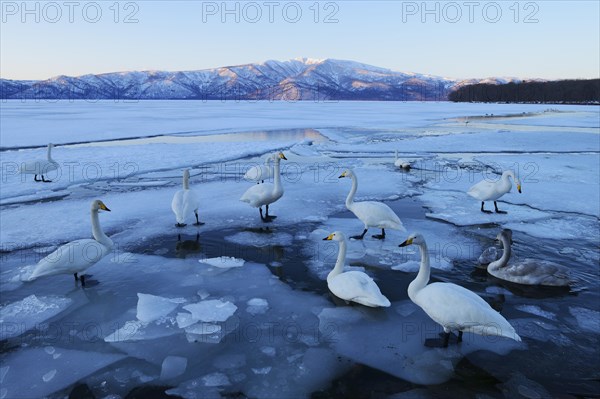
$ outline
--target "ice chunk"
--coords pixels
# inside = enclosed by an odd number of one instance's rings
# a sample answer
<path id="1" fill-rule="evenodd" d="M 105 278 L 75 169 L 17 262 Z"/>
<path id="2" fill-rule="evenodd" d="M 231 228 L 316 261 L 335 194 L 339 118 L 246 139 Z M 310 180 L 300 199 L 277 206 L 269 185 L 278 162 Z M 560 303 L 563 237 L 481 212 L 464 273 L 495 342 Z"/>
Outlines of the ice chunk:
<path id="1" fill-rule="evenodd" d="M 542 310 L 539 306 L 531 305 L 519 305 L 515 306 L 515 308 L 521 311 L 528 313 L 533 314 L 552 320 L 556 321 L 556 314 L 553 313 L 548 311 Z"/>
<path id="2" fill-rule="evenodd" d="M 276 348 L 268 346 L 265 346 L 260 348 L 261 352 L 266 355 L 270 357 L 274 357 L 276 354 Z"/>
<path id="3" fill-rule="evenodd" d="M 397 270 L 407 272 L 415 272 L 419 270 L 420 266 L 420 261 L 412 260 L 407 262 L 393 266 L 390 268 L 393 270 Z"/>
<path id="4" fill-rule="evenodd" d="M 267 312 L 269 308 L 267 300 L 260 298 L 253 298 L 247 301 L 248 308 L 247 306 L 246 310 L 247 312 L 254 315 L 261 314 L 263 314 Z"/>
<path id="5" fill-rule="evenodd" d="M 186 302 L 180 298 L 173 299 L 171 298 L 166 298 L 149 294 L 138 293 L 137 314 L 137 319 L 143 322 L 148 323 L 161 318 L 167 315 L 177 308 L 181 303 Z"/>
<path id="6" fill-rule="evenodd" d="M 190 326 L 184 329 L 188 334 L 204 335 L 209 335 L 217 333 L 221 331 L 221 326 L 217 324 L 199 322 Z"/>
<path id="7" fill-rule="evenodd" d="M 183 374 L 186 370 L 188 361 L 186 357 L 172 356 L 167 356 L 164 360 L 162 364 L 161 369 L 160 380 L 166 380 L 171 379 L 179 376 Z"/>
<path id="8" fill-rule="evenodd" d="M 208 264 L 215 267 L 227 269 L 228 268 L 234 268 L 243 266 L 245 264 L 245 260 L 226 256 L 221 257 L 204 259 L 202 259 L 197 262 Z"/>
<path id="9" fill-rule="evenodd" d="M 262 247 L 273 246 L 290 246 L 293 242 L 293 236 L 287 233 L 259 233 L 244 231 L 224 238 L 228 241 L 236 244 L 248 246 Z"/>
<path id="10" fill-rule="evenodd" d="M 38 297 L 35 295 L 31 295 L 21 300 L 7 305 L 0 310 L 0 340 L 2 340 L 18 336 L 60 313 L 70 306 L 72 302 L 70 298 L 50 296 L 44 297 Z"/>
<path id="11" fill-rule="evenodd" d="M 592 332 L 596 333 L 600 333 L 600 312 L 590 309 L 579 307 L 569 307 L 569 312 L 576 318 L 577 322 L 582 329 Z"/>
<path id="12" fill-rule="evenodd" d="M 9 363 L 10 367 L 5 374 L 2 384 L 6 398 L 16 399 L 38 397 L 45 397 L 65 388 L 86 377 L 94 372 L 110 365 L 125 358 L 125 355 L 82 351 L 59 348 L 57 349 L 61 354 L 60 360 L 56 360 L 53 356 L 48 354 L 43 348 L 32 348 L 11 353 L 2 360 L 5 365 Z M 23 389 L 23 382 L 27 381 L 27 389 Z"/>
<path id="13" fill-rule="evenodd" d="M 190 326 L 196 323 L 196 321 L 192 316 L 190 313 L 178 313 L 176 317 L 176 321 L 178 325 L 179 328 L 185 328 Z"/>
<path id="14" fill-rule="evenodd" d="M 268 366 L 267 367 L 259 368 L 252 368 L 253 373 L 259 375 L 265 375 L 269 373 L 271 371 L 272 367 Z"/>
<path id="15" fill-rule="evenodd" d="M 164 324 L 146 323 L 136 320 L 126 321 L 123 326 L 104 338 L 104 342 L 122 342 L 148 340 L 166 337 L 180 332 L 181 331 L 174 326 L 175 321 L 168 318 Z"/>
<path id="16" fill-rule="evenodd" d="M 195 320 L 206 322 L 221 322 L 225 321 L 234 314 L 237 309 L 237 306 L 230 302 L 226 302 L 219 300 L 206 300 L 194 304 L 190 304 L 183 307 L 184 309 L 189 311 Z"/>
<path id="17" fill-rule="evenodd" d="M 201 377 L 202 382 L 205 386 L 209 387 L 226 386 L 231 385 L 230 381 L 225 374 L 219 372 L 215 372 Z"/>

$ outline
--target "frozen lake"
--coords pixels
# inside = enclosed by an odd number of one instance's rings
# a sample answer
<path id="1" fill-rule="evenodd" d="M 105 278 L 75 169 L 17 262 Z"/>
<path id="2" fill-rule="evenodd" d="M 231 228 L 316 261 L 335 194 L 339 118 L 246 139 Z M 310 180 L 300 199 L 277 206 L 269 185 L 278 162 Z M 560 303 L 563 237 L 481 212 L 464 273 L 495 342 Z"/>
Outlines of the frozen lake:
<path id="1" fill-rule="evenodd" d="M 2 181 L 0 239 L 2 262 L 0 277 L 0 399 L 40 397 L 62 398 L 91 391 L 96 398 L 125 398 L 129 392 L 166 393 L 184 398 L 255 397 L 289 398 L 306 397 L 406 397 L 473 396 L 475 392 L 493 397 L 591 396 L 600 392 L 600 108 L 575 106 L 365 102 L 331 103 L 152 101 L 134 103 L 5 101 L 0 104 Z M 436 337 L 442 329 L 408 299 L 406 290 L 418 269 L 419 250 L 397 247 L 409 234 L 388 229 L 385 241 L 372 240 L 373 228 L 363 241 L 349 241 L 347 264 L 372 276 L 393 305 L 383 310 L 345 304 L 330 293 L 325 278 L 335 263 L 337 245 L 321 240 L 335 230 L 358 235 L 364 226 L 343 205 L 351 183 L 337 176 L 351 166 L 359 177 L 357 200 L 382 200 L 396 211 L 409 233 L 420 232 L 428 240 L 433 280 L 457 283 L 482 296 L 514 326 L 523 343 L 465 333 L 464 343 L 444 349 L 424 347 L 423 340 Z M 568 267 L 577 281 L 569 290 L 526 288 L 498 280 L 475 266 L 482 251 L 492 245 L 501 228 L 513 229 L 513 259 L 530 258 L 550 260 Z M 89 205 L 98 197 L 112 210 L 100 215 L 101 226 L 115 244 L 111 253 L 88 270 L 85 289 L 67 274 L 24 281 L 38 260 L 68 241 L 90 237 Z M 242 177 L 249 167 L 259 165 L 274 151 L 283 151 L 282 180 L 286 194 L 270 208 L 277 220 L 262 224 L 257 211 L 238 199 L 252 184 Z M 521 177 L 523 194 L 514 189 L 498 201 L 507 214 L 482 214 L 479 202 L 465 194 L 470 185 L 510 167 Z M 182 169 L 190 168 L 190 186 L 199 193 L 201 226 L 176 227 L 170 201 L 181 185 Z M 23 162 L 45 159 L 47 143 L 55 143 L 52 155 L 60 168 L 47 174 L 53 183 L 37 183 L 17 171 Z M 408 173 L 394 167 L 394 150 L 414 165 Z"/>

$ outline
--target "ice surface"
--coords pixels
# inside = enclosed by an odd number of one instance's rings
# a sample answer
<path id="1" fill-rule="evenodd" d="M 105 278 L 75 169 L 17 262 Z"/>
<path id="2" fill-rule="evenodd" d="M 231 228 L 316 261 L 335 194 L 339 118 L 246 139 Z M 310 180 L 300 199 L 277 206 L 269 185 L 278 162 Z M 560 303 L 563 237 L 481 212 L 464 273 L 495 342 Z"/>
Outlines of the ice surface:
<path id="1" fill-rule="evenodd" d="M 21 398 L 44 397 L 69 386 L 94 372 L 125 358 L 123 354 L 92 352 L 60 348 L 56 350 L 62 355 L 58 358 L 45 352 L 44 348 L 29 348 L 8 354 L 3 360 L 4 364 L 10 365 L 2 383 L 2 388 L 6 390 L 6 398 L 17 399 Z M 24 381 L 26 381 L 26 389 L 24 389 Z"/>
<path id="2" fill-rule="evenodd" d="M 600 333 L 600 312 L 595 310 L 590 309 L 581 307 L 569 307 L 569 311 L 573 317 L 575 317 L 580 328 L 584 329 L 584 330 L 596 333 Z"/>
<path id="3" fill-rule="evenodd" d="M 227 301 L 217 300 L 207 300 L 183 306 L 184 309 L 189 311 L 194 319 L 203 322 L 224 322 L 236 312 L 237 308 L 233 303 Z"/>
<path id="4" fill-rule="evenodd" d="M 264 233 L 244 232 L 240 232 L 226 238 L 227 241 L 237 244 L 259 247 L 276 246 L 288 246 L 292 244 L 293 238 L 289 233 L 274 233 L 268 234 Z"/>
<path id="5" fill-rule="evenodd" d="M 181 375 L 185 372 L 187 365 L 188 359 L 184 357 L 174 356 L 169 356 L 164 359 L 162 364 L 160 378 L 162 380 L 168 380 L 177 377 Z"/>
<path id="6" fill-rule="evenodd" d="M 7 305 L 0 309 L 0 339 L 6 339 L 18 336 L 62 312 L 72 304 L 71 298 L 45 296 L 39 297 L 33 294 L 21 300 Z"/>
<path id="7" fill-rule="evenodd" d="M 186 301 L 179 298 L 175 299 L 169 298 L 165 298 L 148 294 L 138 293 L 137 314 L 137 319 L 145 323 L 151 322 L 161 318 L 167 315 L 177 308 L 181 303 Z"/>
<path id="8" fill-rule="evenodd" d="M 200 259 L 198 262 L 208 264 L 215 267 L 220 268 L 225 268 L 223 269 L 239 267 L 244 266 L 245 260 L 232 257 L 223 256 L 221 257 L 204 259 Z"/>
<path id="9" fill-rule="evenodd" d="M 542 309 L 538 306 L 532 305 L 516 305 L 515 308 L 524 312 L 540 316 L 550 320 L 556 321 L 556 314 Z"/>

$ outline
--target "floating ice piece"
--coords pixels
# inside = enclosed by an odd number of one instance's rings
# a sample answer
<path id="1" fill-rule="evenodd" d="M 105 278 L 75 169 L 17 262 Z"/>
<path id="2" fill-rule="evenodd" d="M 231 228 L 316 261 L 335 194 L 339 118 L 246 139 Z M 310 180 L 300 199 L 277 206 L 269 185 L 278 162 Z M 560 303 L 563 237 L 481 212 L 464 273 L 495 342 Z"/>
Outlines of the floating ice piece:
<path id="1" fill-rule="evenodd" d="M 600 333 L 600 312 L 590 309 L 579 307 L 569 307 L 569 312 L 576 318 L 577 322 L 582 329 L 592 332 L 596 333 Z"/>
<path id="2" fill-rule="evenodd" d="M 56 349 L 62 354 L 59 361 L 50 355 L 42 348 L 32 348 L 11 353 L 3 359 L 3 364 L 10 365 L 4 375 L 2 386 L 5 398 L 16 399 L 38 397 L 46 397 L 69 386 L 95 372 L 127 357 L 120 354 L 112 354 L 65 349 L 61 348 Z M 26 380 L 27 390 L 23 385 Z"/>
<path id="3" fill-rule="evenodd" d="M 178 297 L 174 299 L 170 298 L 166 298 L 149 294 L 138 293 L 137 314 L 137 319 L 143 322 L 148 323 L 161 318 L 167 315 L 177 308 L 182 303 L 186 301 Z"/>
<path id="4" fill-rule="evenodd" d="M 532 314 L 540 316 L 545 318 L 548 319 L 556 321 L 556 314 L 553 313 L 548 311 L 542 310 L 539 306 L 531 305 L 518 305 L 514 307 L 521 311 Z"/>
<path id="5" fill-rule="evenodd" d="M 274 357 L 276 354 L 277 353 L 276 348 L 268 346 L 265 346 L 260 348 L 261 352 L 266 355 L 270 357 Z"/>
<path id="6" fill-rule="evenodd" d="M 188 361 L 186 357 L 172 356 L 167 356 L 162 363 L 161 369 L 160 380 L 166 380 L 171 379 L 179 376 L 183 374 L 186 370 Z"/>
<path id="7" fill-rule="evenodd" d="M 211 323 L 198 322 L 186 328 L 185 327 L 185 331 L 190 334 L 201 335 L 209 335 L 219 333 L 222 329 L 220 325 Z"/>
<path id="8" fill-rule="evenodd" d="M 240 267 L 245 264 L 245 260 L 237 258 L 231 257 L 223 256 L 221 257 L 203 259 L 199 260 L 200 263 L 204 263 L 218 268 L 224 268 L 224 269 Z"/>
<path id="9" fill-rule="evenodd" d="M 267 300 L 260 298 L 253 298 L 247 301 L 248 308 L 247 306 L 246 310 L 247 312 L 254 315 L 259 314 L 263 314 L 267 312 L 269 308 L 269 305 Z"/>
<path id="10" fill-rule="evenodd" d="M 230 381 L 225 374 L 219 372 L 215 372 L 201 377 L 202 382 L 205 386 L 209 387 L 226 386 L 231 385 Z"/>
<path id="11" fill-rule="evenodd" d="M 179 328 L 185 328 L 190 326 L 196 323 L 196 321 L 192 316 L 190 313 L 178 313 L 176 317 L 176 321 Z"/>
<path id="12" fill-rule="evenodd" d="M 225 237 L 226 240 L 233 243 L 241 245 L 258 247 L 277 246 L 290 246 L 293 242 L 293 235 L 286 233 L 259 233 L 244 231 L 235 234 L 231 236 Z"/>
<path id="13" fill-rule="evenodd" d="M 0 340 L 11 338 L 18 336 L 60 313 L 70 306 L 72 302 L 71 298 L 49 296 L 45 297 L 38 297 L 35 295 L 31 295 L 19 301 L 9 304 L 0 310 Z"/>
<path id="14" fill-rule="evenodd" d="M 206 300 L 194 304 L 190 304 L 182 307 L 190 312 L 195 320 L 206 322 L 221 322 L 225 321 L 234 314 L 237 309 L 237 306 L 230 302 L 226 302 L 219 300 Z"/>
<path id="15" fill-rule="evenodd" d="M 252 372 L 255 374 L 260 375 L 265 375 L 269 373 L 271 371 L 272 367 L 268 366 L 267 367 L 259 368 L 252 368 Z"/>
<path id="16" fill-rule="evenodd" d="M 149 340 L 166 337 L 177 333 L 180 331 L 168 319 L 167 323 L 160 324 L 150 323 L 145 323 L 138 320 L 134 320 L 128 321 L 120 328 L 104 338 L 104 342 L 125 342 Z"/>
<path id="17" fill-rule="evenodd" d="M 392 270 L 396 270 L 406 272 L 414 272 L 419 270 L 420 266 L 420 261 L 412 260 L 407 262 L 393 266 L 391 268 Z"/>

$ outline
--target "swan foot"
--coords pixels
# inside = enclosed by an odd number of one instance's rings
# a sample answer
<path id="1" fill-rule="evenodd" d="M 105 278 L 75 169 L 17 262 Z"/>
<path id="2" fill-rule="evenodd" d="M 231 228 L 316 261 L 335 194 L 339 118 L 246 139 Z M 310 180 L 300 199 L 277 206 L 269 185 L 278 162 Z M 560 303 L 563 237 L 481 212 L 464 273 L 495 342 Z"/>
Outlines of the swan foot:
<path id="1" fill-rule="evenodd" d="M 362 234 L 360 235 L 352 236 L 349 238 L 357 240 L 362 240 L 364 237 L 368 229 L 365 228 Z"/>
<path id="2" fill-rule="evenodd" d="M 507 214 L 507 212 L 506 211 L 502 211 L 498 209 L 496 201 L 494 201 L 495 212 L 499 214 Z"/>
<path id="3" fill-rule="evenodd" d="M 39 179 L 36 177 L 39 175 L 35 174 L 34 177 L 34 181 L 39 182 L 43 181 Z"/>
<path id="4" fill-rule="evenodd" d="M 372 235 L 373 238 L 378 239 L 385 239 L 386 236 L 385 231 L 386 230 L 382 229 L 382 234 L 376 235 Z"/>
<path id="5" fill-rule="evenodd" d="M 205 224 L 204 222 L 200 222 L 199 219 L 197 211 L 196 213 L 195 211 L 196 223 L 193 224 L 196 226 L 200 226 Z"/>
<path id="6" fill-rule="evenodd" d="M 204 222 L 199 222 L 199 221 L 193 224 L 195 226 L 201 226 L 205 224 Z"/>
<path id="7" fill-rule="evenodd" d="M 188 224 L 182 223 L 176 223 L 175 226 L 180 228 L 183 227 L 184 227 Z"/>
<path id="8" fill-rule="evenodd" d="M 46 180 L 44 176 L 42 174 L 42 182 L 49 183 L 53 181 L 51 180 Z"/>
<path id="9" fill-rule="evenodd" d="M 485 210 L 484 207 L 484 203 L 482 200 L 481 207 L 481 212 L 489 214 L 493 213 L 491 212 L 493 211 Z"/>
<path id="10" fill-rule="evenodd" d="M 461 343 L 463 339 L 463 331 L 459 331 L 457 339 L 458 344 L 459 343 Z"/>

